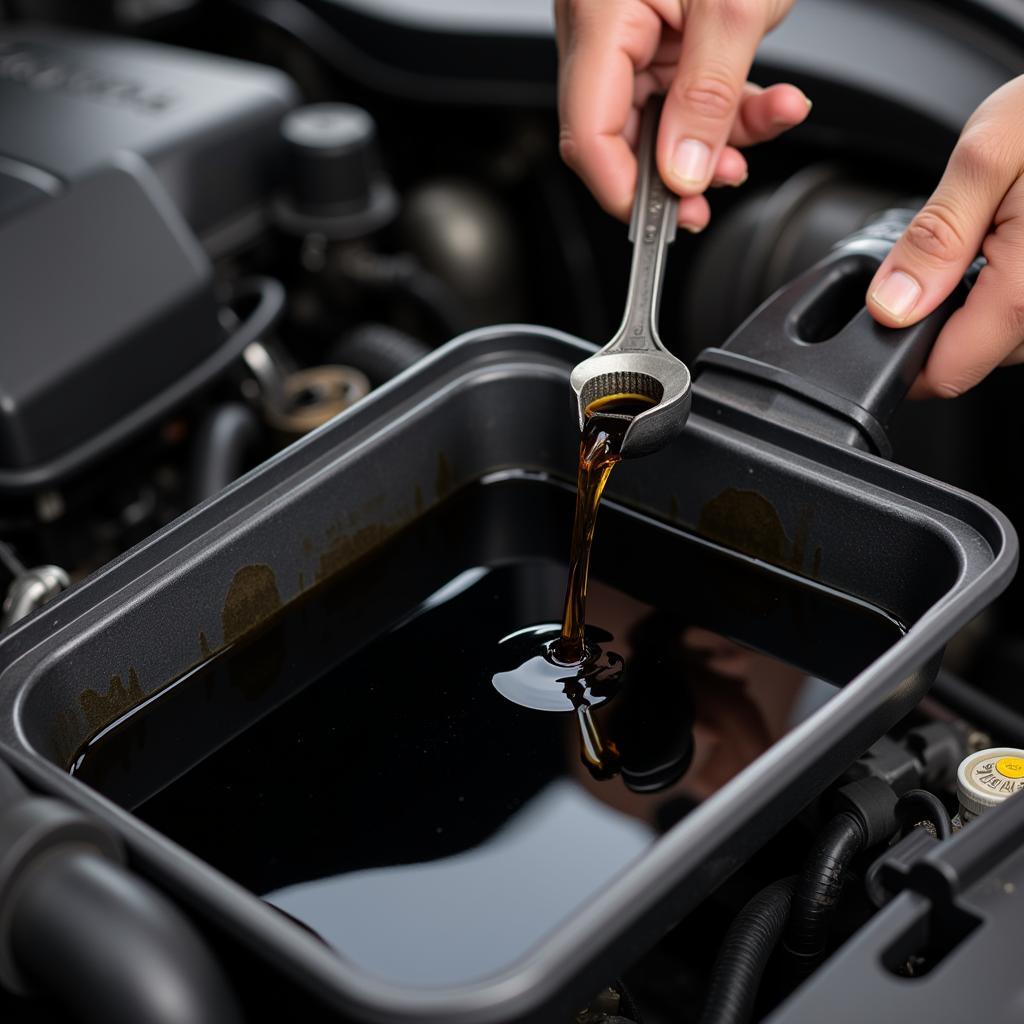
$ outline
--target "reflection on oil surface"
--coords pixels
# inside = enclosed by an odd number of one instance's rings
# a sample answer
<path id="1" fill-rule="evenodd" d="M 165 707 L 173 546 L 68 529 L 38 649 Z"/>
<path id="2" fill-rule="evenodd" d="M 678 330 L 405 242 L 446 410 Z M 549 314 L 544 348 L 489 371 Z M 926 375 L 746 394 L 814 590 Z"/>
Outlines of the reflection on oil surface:
<path id="1" fill-rule="evenodd" d="M 608 506 L 595 546 L 588 616 L 625 660 L 625 676 L 610 699 L 592 702 L 590 713 L 602 742 L 616 749 L 615 775 L 602 779 L 588 769 L 572 700 L 552 712 L 507 699 L 491 681 L 501 670 L 498 640 L 536 623 L 558 623 L 564 594 L 566 533 L 574 496 L 570 488 L 534 479 L 512 478 L 473 486 L 423 519 L 345 576 L 289 609 L 257 637 L 212 659 L 96 738 L 75 759 L 75 774 L 306 926 L 363 969 L 397 984 L 450 985 L 477 979 L 507 967 L 615 879 L 668 827 L 736 774 L 900 636 L 898 624 L 862 603 L 738 557 L 640 516 Z"/>

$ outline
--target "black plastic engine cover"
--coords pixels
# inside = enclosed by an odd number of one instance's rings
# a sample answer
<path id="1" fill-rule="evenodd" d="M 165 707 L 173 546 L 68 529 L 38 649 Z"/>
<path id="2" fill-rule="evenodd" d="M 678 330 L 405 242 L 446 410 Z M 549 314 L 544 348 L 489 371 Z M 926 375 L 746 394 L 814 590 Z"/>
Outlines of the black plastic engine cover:
<path id="1" fill-rule="evenodd" d="M 287 76 L 272 68 L 148 42 L 40 26 L 14 27 L 0 32 L 0 159 L 0 172 L 13 173 L 33 181 L 32 171 L 46 173 L 66 188 L 106 167 L 115 153 L 130 151 L 146 159 L 187 221 L 201 235 L 226 225 L 266 200 L 275 184 L 282 155 L 278 127 L 282 115 L 299 100 L 296 88 Z"/>
<path id="2" fill-rule="evenodd" d="M 274 194 L 282 149 L 277 122 L 298 96 L 288 77 L 271 68 L 139 41 L 33 26 L 0 31 L 0 303 L 4 335 L 0 348 L 0 492 L 26 491 L 64 479 L 170 409 L 175 387 L 207 365 L 204 381 L 221 371 L 226 340 L 218 318 L 210 257 L 226 239 L 245 240 L 247 223 L 260 230 L 259 208 Z"/>
<path id="3" fill-rule="evenodd" d="M 0 226 L 0 291 L 3 307 L 3 342 L 0 346 L 0 468 L 23 468 L 42 465 L 72 450 L 156 396 L 222 343 L 209 261 L 143 160 L 126 154 L 118 162 L 62 194 L 33 205 Z"/>

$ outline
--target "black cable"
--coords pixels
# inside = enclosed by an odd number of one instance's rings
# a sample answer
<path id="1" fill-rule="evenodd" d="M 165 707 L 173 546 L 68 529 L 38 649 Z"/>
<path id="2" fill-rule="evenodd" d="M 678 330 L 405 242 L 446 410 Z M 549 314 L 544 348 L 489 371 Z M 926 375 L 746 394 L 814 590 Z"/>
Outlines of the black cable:
<path id="1" fill-rule="evenodd" d="M 730 926 L 714 964 L 708 994 L 699 1024 L 744 1024 L 751 1019 L 755 1001 L 763 972 L 785 928 L 798 879 L 794 876 L 774 882 L 760 891 L 743 907 Z"/>
<path id="2" fill-rule="evenodd" d="M 961 715 L 971 724 L 984 729 L 996 739 L 1013 746 L 1024 746 L 1024 715 L 966 682 L 945 669 L 940 669 L 932 686 L 932 691 L 936 698 L 951 710 Z"/>
<path id="3" fill-rule="evenodd" d="M 277 322 L 284 310 L 286 302 L 286 293 L 283 285 L 273 277 L 251 276 L 240 280 L 233 285 L 229 298 L 229 305 L 247 304 L 255 300 L 255 304 L 233 329 L 226 347 L 235 352 L 241 352 L 250 343 L 262 337 Z"/>
<path id="4" fill-rule="evenodd" d="M 262 435 L 258 418 L 251 408 L 239 402 L 228 402 L 210 409 L 197 426 L 192 444 L 189 475 L 189 502 L 194 505 L 218 493 L 241 475 L 250 456 Z"/>
<path id="5" fill-rule="evenodd" d="M 828 929 L 834 909 L 841 895 L 845 880 L 845 874 L 853 858 L 864 848 L 866 838 L 863 826 L 853 813 L 843 812 L 832 818 L 818 837 L 804 867 L 795 892 L 789 925 L 785 937 L 785 948 L 795 957 L 805 972 L 821 961 L 827 949 Z"/>
<path id="6" fill-rule="evenodd" d="M 287 299 L 282 283 L 268 277 L 254 276 L 235 283 L 229 297 L 230 305 L 244 308 L 239 321 L 215 350 L 200 363 L 182 375 L 169 387 L 155 398 L 133 409 L 101 431 L 48 463 L 26 469 L 0 468 L 0 490 L 9 493 L 29 493 L 59 479 L 80 471 L 89 463 L 110 455 L 112 449 L 126 443 L 146 428 L 188 402 L 218 379 L 235 364 L 249 344 L 265 335 L 282 314 Z"/>
<path id="7" fill-rule="evenodd" d="M 941 840 L 950 838 L 952 834 L 952 825 L 949 813 L 943 803 L 935 794 L 923 789 L 914 789 L 906 792 L 900 797 L 897 807 L 898 813 L 903 817 L 908 809 L 916 805 L 919 809 L 923 809 L 923 813 L 911 819 L 907 819 L 908 823 L 913 824 L 922 819 L 931 821 L 935 828 L 937 837 Z"/>

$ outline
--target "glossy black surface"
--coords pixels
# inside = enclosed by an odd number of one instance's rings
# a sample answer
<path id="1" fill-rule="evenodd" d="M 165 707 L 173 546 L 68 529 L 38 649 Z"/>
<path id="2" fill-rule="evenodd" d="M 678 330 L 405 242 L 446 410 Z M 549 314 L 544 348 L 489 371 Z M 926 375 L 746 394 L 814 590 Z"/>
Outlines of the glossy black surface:
<path id="1" fill-rule="evenodd" d="M 447 985 L 479 979 L 510 965 L 644 853 L 662 831 L 741 770 L 818 704 L 854 675 L 900 637 L 899 625 L 878 610 L 610 505 L 603 509 L 595 547 L 589 617 L 627 661 L 627 685 L 592 716 L 620 753 L 621 775 L 597 781 L 581 762 L 576 715 L 522 708 L 494 688 L 499 640 L 523 626 L 557 620 L 563 596 L 572 489 L 541 480 L 513 477 L 465 489 L 331 585 L 314 591 L 247 644 L 228 649 L 102 733 L 77 758 L 73 772 L 316 933 L 359 967 L 398 984 Z M 214 751 L 189 752 L 190 727 L 200 715 L 220 722 L 223 743 Z M 279 705 L 253 725 L 246 718 L 247 702 L 279 693 Z M 154 755 L 170 736 L 179 738 L 180 760 Z"/>

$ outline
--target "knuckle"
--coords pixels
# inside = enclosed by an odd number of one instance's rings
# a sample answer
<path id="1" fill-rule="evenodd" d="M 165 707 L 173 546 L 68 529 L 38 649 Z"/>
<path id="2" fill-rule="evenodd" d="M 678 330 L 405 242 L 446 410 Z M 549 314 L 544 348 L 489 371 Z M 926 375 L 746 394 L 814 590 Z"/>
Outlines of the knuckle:
<path id="1" fill-rule="evenodd" d="M 763 3 L 756 3 L 751 0 L 717 0 L 716 5 L 719 9 L 719 13 L 722 20 L 730 29 L 744 29 L 753 25 L 757 20 L 763 8 Z"/>
<path id="2" fill-rule="evenodd" d="M 978 178 L 987 178 L 1001 173 L 1008 162 L 1009 156 L 1005 140 L 997 136 L 990 131 L 975 127 L 967 129 L 961 137 L 957 147 L 957 156 L 960 163 L 971 176 Z"/>
<path id="3" fill-rule="evenodd" d="M 686 109 L 700 116 L 715 119 L 720 119 L 733 113 L 739 101 L 739 86 L 723 73 L 706 69 L 691 79 L 680 82 L 677 88 L 677 98 Z"/>
<path id="4" fill-rule="evenodd" d="M 755 23 L 764 10 L 763 0 L 703 0 L 702 6 L 707 11 L 714 14 L 720 22 L 728 28 L 741 30 L 749 27 Z"/>
<path id="5" fill-rule="evenodd" d="M 933 201 L 924 207 L 913 220 L 906 230 L 905 237 L 910 245 L 933 261 L 944 264 L 954 262 L 959 259 L 965 247 L 962 233 L 957 223 L 956 215 L 944 205 Z"/>

